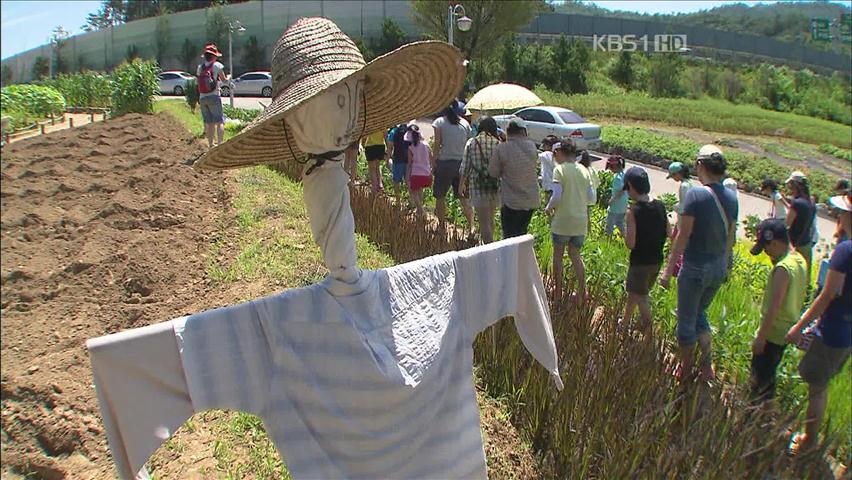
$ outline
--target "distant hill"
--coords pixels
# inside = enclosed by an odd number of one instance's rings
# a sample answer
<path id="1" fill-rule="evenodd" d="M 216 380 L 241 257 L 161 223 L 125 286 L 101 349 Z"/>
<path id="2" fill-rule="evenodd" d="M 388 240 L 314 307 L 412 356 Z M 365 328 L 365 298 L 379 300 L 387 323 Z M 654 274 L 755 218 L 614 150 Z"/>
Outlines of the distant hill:
<path id="1" fill-rule="evenodd" d="M 569 13 L 639 19 L 651 19 L 691 25 L 699 25 L 720 30 L 759 35 L 769 37 L 780 41 L 804 43 L 811 47 L 829 50 L 836 49 L 836 44 L 810 40 L 810 19 L 814 17 L 836 19 L 844 12 L 852 13 L 852 2 L 834 3 L 825 1 L 809 2 L 780 2 L 772 4 L 763 4 L 749 5 L 741 3 L 726 5 L 693 13 L 681 14 L 657 14 L 651 15 L 619 10 L 611 10 L 599 7 L 588 2 L 570 0 L 553 6 L 557 13 Z M 852 48 L 848 45 L 842 45 L 842 52 L 852 53 Z"/>

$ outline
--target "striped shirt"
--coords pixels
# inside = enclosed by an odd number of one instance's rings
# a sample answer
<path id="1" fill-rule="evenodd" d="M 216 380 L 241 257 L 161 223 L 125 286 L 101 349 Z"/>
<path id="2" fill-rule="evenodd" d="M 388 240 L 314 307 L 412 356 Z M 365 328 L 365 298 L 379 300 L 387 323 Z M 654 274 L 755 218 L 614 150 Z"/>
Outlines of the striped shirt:
<path id="1" fill-rule="evenodd" d="M 121 477 L 131 479 L 153 452 L 194 412 L 217 407 L 258 414 L 295 479 L 382 478 L 417 479 L 486 478 L 486 466 L 472 376 L 473 342 L 477 334 L 499 319 L 513 314 L 517 330 L 531 354 L 554 376 L 557 388 L 562 388 L 556 365 L 557 359 L 544 290 L 532 247 L 533 238 L 529 235 L 459 252 L 453 252 L 374 272 L 364 271 L 355 285 L 327 279 L 322 283 L 245 303 L 88 341 L 97 392 L 112 453 Z"/>
<path id="2" fill-rule="evenodd" d="M 481 198 L 498 194 L 500 183 L 499 179 L 491 176 L 488 172 L 488 165 L 494 148 L 500 141 L 487 133 L 482 133 L 467 141 L 460 169 L 460 174 L 468 178 L 471 196 L 473 198 Z"/>
<path id="3" fill-rule="evenodd" d="M 501 195 L 503 205 L 515 210 L 531 210 L 539 207 L 541 199 L 539 192 L 537 173 L 538 152 L 533 141 L 525 137 L 510 136 L 507 142 L 501 143 L 495 146 L 489 165 L 489 173 L 493 176 L 501 179 Z"/>

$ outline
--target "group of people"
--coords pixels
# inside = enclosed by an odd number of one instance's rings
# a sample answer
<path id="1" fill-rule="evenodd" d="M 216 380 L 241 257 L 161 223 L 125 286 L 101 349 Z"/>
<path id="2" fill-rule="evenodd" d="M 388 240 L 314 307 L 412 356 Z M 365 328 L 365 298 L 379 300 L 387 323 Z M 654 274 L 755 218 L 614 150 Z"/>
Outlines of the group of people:
<path id="1" fill-rule="evenodd" d="M 562 294 L 564 256 L 566 249 L 577 283 L 571 296 L 583 302 L 587 297 L 586 274 L 581 251 L 589 230 L 590 208 L 597 203 L 599 176 L 587 151 L 580 151 L 572 138 L 545 137 L 539 150 L 527 135 L 524 120 L 512 117 L 504 133 L 490 116 L 481 117 L 474 132 L 464 116 L 464 105 L 455 100 L 435 123 L 434 152 L 425 145 L 415 123 L 393 127 L 384 140 L 388 147 L 385 153 L 382 133 L 368 137 L 366 144 L 373 188 L 379 189 L 378 160 L 391 158 L 395 193 L 399 198 L 401 182 L 406 182 L 417 210 L 423 212 L 422 189 L 433 184 L 439 222 L 445 222 L 445 197 L 451 186 L 472 225 L 474 211 L 483 243 L 494 240 L 494 218 L 499 207 L 503 238 L 526 234 L 533 212 L 541 206 L 543 189 L 553 246 L 552 270 L 557 296 Z M 677 161 L 670 164 L 668 178 L 679 182 L 676 225 L 671 225 L 663 202 L 650 196 L 651 185 L 647 172 L 639 167 L 626 168 L 624 157 L 613 155 L 606 160 L 606 168 L 614 174 L 604 230 L 611 236 L 617 229 L 630 252 L 626 284 L 627 298 L 622 322 L 630 326 L 638 309 L 638 329 L 649 333 L 652 320 L 649 293 L 657 281 L 666 289 L 677 276 L 677 338 L 679 345 L 678 378 L 714 379 L 711 330 L 707 310 L 731 271 L 739 208 L 736 182 L 727 175 L 727 163 L 721 149 L 707 144 L 697 152 L 694 180 L 687 165 Z M 813 246 L 817 241 L 815 204 L 810 195 L 806 174 L 796 171 L 786 181 L 789 199 L 771 179 L 764 182 L 763 190 L 773 203 L 768 218 L 759 224 L 752 254 L 767 253 L 773 265 L 764 293 L 761 323 L 753 341 L 751 399 L 759 403 L 774 397 L 776 372 L 788 343 L 809 347 L 799 366 L 802 377 L 810 386 L 806 429 L 792 439 L 795 451 L 813 444 L 825 409 L 827 384 L 842 368 L 852 349 L 852 280 L 845 279 L 852 269 L 850 186 L 839 183 L 830 204 L 838 213 L 837 247 L 819 275 L 817 298 L 803 314 L 809 290 Z M 672 240 L 668 258 L 663 255 L 668 238 Z"/>

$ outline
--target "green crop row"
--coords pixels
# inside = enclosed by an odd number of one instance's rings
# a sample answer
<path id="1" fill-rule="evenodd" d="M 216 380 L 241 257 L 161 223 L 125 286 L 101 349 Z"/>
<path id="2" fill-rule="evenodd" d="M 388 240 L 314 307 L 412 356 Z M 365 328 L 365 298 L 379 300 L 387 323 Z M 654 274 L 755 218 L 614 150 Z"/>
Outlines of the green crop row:
<path id="1" fill-rule="evenodd" d="M 847 161 L 852 162 L 852 150 L 837 147 L 833 145 L 829 144 L 821 144 L 819 147 L 819 151 L 833 156 Z"/>
<path id="2" fill-rule="evenodd" d="M 569 95 L 553 92 L 543 88 L 536 88 L 535 92 L 541 97 L 545 104 L 564 107 L 589 117 L 616 117 L 623 120 L 629 119 L 659 122 L 671 125 L 721 132 L 749 135 L 764 135 L 785 137 L 815 144 L 828 144 L 846 148 L 852 147 L 852 129 L 848 125 L 796 114 L 766 110 L 753 105 L 740 105 L 721 100 L 706 98 L 695 100 L 680 98 L 654 98 L 636 94 L 614 95 L 589 94 L 585 95 Z"/>
<path id="3" fill-rule="evenodd" d="M 110 104 L 110 96 L 111 92 L 109 76 L 92 71 L 85 71 L 80 73 L 70 74 L 62 74 L 54 78 L 41 81 L 42 85 L 51 87 L 60 92 L 64 98 L 68 107 L 89 108 L 108 108 Z"/>
<path id="4" fill-rule="evenodd" d="M 633 160 L 665 167 L 671 162 L 678 161 L 693 167 L 695 156 L 702 144 L 688 139 L 656 134 L 641 128 L 614 125 L 602 127 L 602 140 L 608 152 L 622 154 Z M 733 151 L 729 151 L 724 153 L 728 164 L 728 174 L 736 180 L 742 189 L 749 192 L 759 193 L 760 183 L 767 178 L 775 179 L 781 185 L 793 169 L 782 166 L 769 158 Z M 819 201 L 824 201 L 831 195 L 836 180 L 824 172 L 815 170 L 809 171 L 803 168 L 807 173 L 810 183 L 811 193 L 817 196 Z"/>
<path id="5" fill-rule="evenodd" d="M 11 118 L 12 127 L 16 129 L 30 126 L 36 122 L 50 115 L 61 115 L 65 110 L 66 103 L 61 93 L 51 87 L 24 84 L 4 87 L 0 91 L 0 108 L 3 116 L 7 116 Z"/>

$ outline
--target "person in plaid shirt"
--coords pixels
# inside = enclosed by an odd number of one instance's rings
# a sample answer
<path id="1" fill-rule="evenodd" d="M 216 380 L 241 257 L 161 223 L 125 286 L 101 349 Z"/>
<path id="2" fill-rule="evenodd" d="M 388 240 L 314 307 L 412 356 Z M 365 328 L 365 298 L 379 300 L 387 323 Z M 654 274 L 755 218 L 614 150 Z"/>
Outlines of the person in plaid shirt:
<path id="1" fill-rule="evenodd" d="M 500 142 L 496 122 L 492 117 L 486 116 L 480 119 L 477 135 L 466 142 L 462 162 L 460 166 L 460 194 L 466 197 L 468 185 L 470 189 L 470 198 L 480 225 L 480 232 L 483 244 L 493 242 L 494 220 L 495 213 L 501 204 L 499 193 L 500 180 L 490 175 L 488 171 L 489 160 L 494 147 Z"/>

